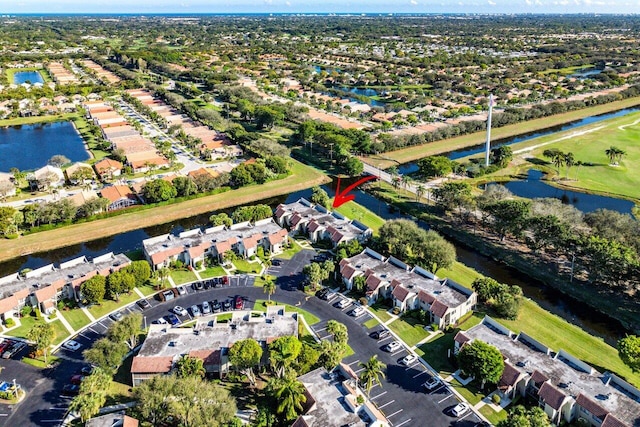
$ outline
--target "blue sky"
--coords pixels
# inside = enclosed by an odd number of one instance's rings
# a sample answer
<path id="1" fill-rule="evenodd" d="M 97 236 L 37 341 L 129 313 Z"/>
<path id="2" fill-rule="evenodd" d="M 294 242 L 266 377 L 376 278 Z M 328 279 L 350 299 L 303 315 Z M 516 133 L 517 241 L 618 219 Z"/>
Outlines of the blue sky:
<path id="1" fill-rule="evenodd" d="M 640 13 L 640 0 L 341 0 L 160 0 L 147 1 L 135 0 L 0 0 L 0 14 L 23 13 L 176 13 L 306 13 L 316 12 L 355 13 L 361 12 L 380 13 L 552 13 Z"/>

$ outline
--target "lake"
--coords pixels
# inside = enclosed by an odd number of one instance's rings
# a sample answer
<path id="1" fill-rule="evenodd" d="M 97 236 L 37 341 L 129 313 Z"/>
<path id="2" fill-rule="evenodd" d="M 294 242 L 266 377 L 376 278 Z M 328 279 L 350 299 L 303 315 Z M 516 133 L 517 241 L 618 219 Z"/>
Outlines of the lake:
<path id="1" fill-rule="evenodd" d="M 23 83 L 28 82 L 32 84 L 39 83 L 44 83 L 44 80 L 41 74 L 37 71 L 21 71 L 15 73 L 13 77 L 14 83 L 18 85 Z"/>
<path id="2" fill-rule="evenodd" d="M 634 203 L 628 200 L 568 190 L 552 186 L 546 183 L 541 180 L 543 173 L 534 169 L 528 171 L 528 179 L 524 181 L 512 181 L 502 184 L 516 196 L 528 198 L 555 198 L 560 200 L 566 204 L 570 204 L 585 213 L 593 212 L 598 209 L 607 209 L 616 211 L 625 214 L 631 214 Z"/>
<path id="3" fill-rule="evenodd" d="M 48 160 L 55 155 L 62 154 L 73 162 L 86 160 L 91 157 L 85 147 L 84 142 L 70 121 L 4 127 L 0 127 L 0 171 L 8 173 L 13 166 L 21 170 L 34 170 L 46 165 Z"/>

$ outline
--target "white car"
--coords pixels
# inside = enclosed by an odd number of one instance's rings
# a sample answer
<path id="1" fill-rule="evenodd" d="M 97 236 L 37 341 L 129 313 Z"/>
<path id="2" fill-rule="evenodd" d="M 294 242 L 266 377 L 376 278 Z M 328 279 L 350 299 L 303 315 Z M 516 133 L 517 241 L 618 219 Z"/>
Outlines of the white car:
<path id="1" fill-rule="evenodd" d="M 71 351 L 75 351 L 79 349 L 81 346 L 81 344 L 76 341 L 72 340 L 68 340 L 70 341 L 66 341 L 62 346 L 66 349 Z"/>
<path id="2" fill-rule="evenodd" d="M 158 324 L 166 324 L 168 323 L 165 319 L 161 317 L 161 318 L 155 320 L 151 323 Z"/>
<path id="3" fill-rule="evenodd" d="M 430 391 L 435 389 L 442 384 L 438 377 L 430 377 L 424 384 L 423 382 L 423 387 Z"/>
<path id="4" fill-rule="evenodd" d="M 459 402 L 452 410 L 452 414 L 456 417 L 459 417 L 469 411 L 469 405 L 463 402 Z"/>
<path id="5" fill-rule="evenodd" d="M 365 313 L 365 309 L 363 307 L 359 306 L 358 306 L 351 310 L 349 314 L 353 317 L 358 317 Z"/>
<path id="6" fill-rule="evenodd" d="M 201 312 L 197 304 L 193 304 L 190 309 L 194 317 L 202 315 L 201 314 Z"/>
<path id="7" fill-rule="evenodd" d="M 180 306 L 176 306 L 173 308 L 173 312 L 178 315 L 181 316 L 187 316 L 188 314 L 187 310 Z"/>
<path id="8" fill-rule="evenodd" d="M 342 299 L 333 305 L 336 307 L 340 309 L 343 309 L 349 306 L 351 303 L 352 302 L 347 299 Z"/>
<path id="9" fill-rule="evenodd" d="M 415 362 L 419 358 L 414 354 L 409 354 L 401 359 L 399 362 L 401 364 L 407 366 L 409 366 Z"/>
<path id="10" fill-rule="evenodd" d="M 202 304 L 202 313 L 203 315 L 212 313 L 211 312 L 211 307 L 209 303 L 210 302 L 204 301 Z"/>
<path id="11" fill-rule="evenodd" d="M 384 347 L 384 350 L 388 352 L 392 353 L 401 348 L 402 347 L 400 342 L 396 341 L 392 341 Z"/>

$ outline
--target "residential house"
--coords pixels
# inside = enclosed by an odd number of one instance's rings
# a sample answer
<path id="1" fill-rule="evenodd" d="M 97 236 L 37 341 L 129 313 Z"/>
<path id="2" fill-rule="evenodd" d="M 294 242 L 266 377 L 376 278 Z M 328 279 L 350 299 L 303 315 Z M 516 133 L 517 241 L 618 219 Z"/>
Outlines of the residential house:
<path id="1" fill-rule="evenodd" d="M 14 184 L 15 180 L 13 174 L 2 172 L 0 172 L 0 199 L 13 196 L 16 194 L 16 188 Z"/>
<path id="2" fill-rule="evenodd" d="M 94 164 L 95 170 L 101 180 L 109 180 L 121 175 L 121 172 L 123 167 L 122 163 L 112 159 L 104 158 Z"/>
<path id="3" fill-rule="evenodd" d="M 228 351 L 235 342 L 249 338 L 254 339 L 265 349 L 261 364 L 269 364 L 267 345 L 279 337 L 298 335 L 298 320 L 297 313 L 287 313 L 284 306 L 269 306 L 264 316 L 258 317 L 251 316 L 251 311 L 236 311 L 232 313 L 232 319 L 228 322 L 218 323 L 215 316 L 200 317 L 192 328 L 171 328 L 166 325 L 152 324 L 138 354 L 134 357 L 131 368 L 132 383 L 135 387 L 145 380 L 155 376 L 169 374 L 179 358 L 184 355 L 203 359 L 206 374 L 222 378 L 229 372 L 231 366 L 228 356 Z"/>
<path id="4" fill-rule="evenodd" d="M 75 185 L 81 185 L 85 183 L 90 182 L 96 178 L 95 172 L 89 164 L 81 162 L 77 162 L 67 168 L 64 172 L 66 179 L 70 184 Z M 85 179 L 77 180 L 76 174 L 80 171 L 85 171 L 82 175 Z"/>
<path id="5" fill-rule="evenodd" d="M 504 398 L 512 399 L 518 396 L 529 396 L 535 400 L 555 425 L 577 421 L 592 427 L 636 427 L 640 425 L 640 391 L 610 372 L 602 373 L 563 350 L 553 351 L 523 332 L 516 334 L 486 315 L 481 323 L 465 331 L 459 331 L 454 340 L 454 352 L 456 353 L 467 343 L 479 340 L 498 348 L 505 361 L 505 369 L 498 385 L 498 392 Z"/>
<path id="6" fill-rule="evenodd" d="M 136 419 L 126 415 L 124 410 L 122 411 L 110 413 L 86 420 L 85 427 L 138 427 L 139 421 Z"/>
<path id="7" fill-rule="evenodd" d="M 61 169 L 50 165 L 47 165 L 27 175 L 27 179 L 32 190 L 42 191 L 51 188 L 55 188 L 63 186 L 65 181 L 64 175 Z"/>
<path id="8" fill-rule="evenodd" d="M 98 198 L 98 194 L 93 190 L 83 190 L 70 196 L 66 197 L 68 199 L 72 202 L 74 206 L 79 207 L 87 202 Z"/>
<path id="9" fill-rule="evenodd" d="M 107 211 L 111 211 L 126 208 L 134 205 L 138 203 L 137 197 L 129 187 L 125 185 L 112 185 L 103 188 L 100 192 L 100 195 L 104 198 L 108 199 L 110 203 L 107 208 Z"/>
<path id="10" fill-rule="evenodd" d="M 394 306 L 402 312 L 409 310 L 422 309 L 430 314 L 431 322 L 436 324 L 441 328 L 456 324 L 460 318 L 474 309 L 477 302 L 477 297 L 476 293 L 447 278 L 441 280 L 431 273 L 417 266 L 412 268 L 394 257 L 386 258 L 367 247 L 363 252 L 350 258 L 341 259 L 339 267 L 343 282 L 348 289 L 353 288 L 355 280 L 364 280 L 365 294 L 371 305 L 381 298 L 391 298 Z M 359 275 L 363 279 L 356 279 Z"/>

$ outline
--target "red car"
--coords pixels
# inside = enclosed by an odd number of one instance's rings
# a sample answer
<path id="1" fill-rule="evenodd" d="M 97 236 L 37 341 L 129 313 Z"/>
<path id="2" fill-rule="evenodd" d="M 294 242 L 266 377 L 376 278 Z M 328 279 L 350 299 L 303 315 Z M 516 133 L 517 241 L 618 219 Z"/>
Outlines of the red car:
<path id="1" fill-rule="evenodd" d="M 1 342 L 0 343 L 0 355 L 11 343 L 11 341 L 5 339 Z"/>
<path id="2" fill-rule="evenodd" d="M 229 280 L 228 276 L 223 276 L 222 279 L 223 284 L 229 284 Z"/>
<path id="3" fill-rule="evenodd" d="M 244 308 L 244 301 L 243 297 L 239 296 L 236 296 L 235 299 L 235 309 L 238 310 L 243 310 Z"/>

